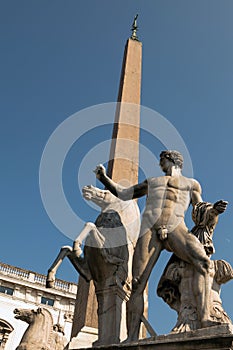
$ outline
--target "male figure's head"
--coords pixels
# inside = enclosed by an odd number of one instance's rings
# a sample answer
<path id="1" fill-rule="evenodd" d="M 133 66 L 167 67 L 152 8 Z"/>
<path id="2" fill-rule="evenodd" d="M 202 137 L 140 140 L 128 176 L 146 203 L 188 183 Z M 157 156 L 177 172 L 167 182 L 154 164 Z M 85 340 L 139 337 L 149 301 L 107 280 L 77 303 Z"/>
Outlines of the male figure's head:
<path id="1" fill-rule="evenodd" d="M 166 173 L 170 172 L 171 168 L 173 167 L 178 168 L 181 170 L 183 166 L 183 157 L 178 151 L 170 150 L 165 150 L 167 151 L 162 151 L 160 155 L 160 165 L 162 170 Z"/>

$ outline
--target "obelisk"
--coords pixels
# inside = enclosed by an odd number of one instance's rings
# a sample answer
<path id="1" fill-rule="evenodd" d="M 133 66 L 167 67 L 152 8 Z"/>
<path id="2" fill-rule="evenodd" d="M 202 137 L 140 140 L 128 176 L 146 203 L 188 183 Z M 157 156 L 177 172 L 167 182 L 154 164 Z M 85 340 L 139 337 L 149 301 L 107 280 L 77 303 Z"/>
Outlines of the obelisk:
<path id="1" fill-rule="evenodd" d="M 142 52 L 142 44 L 137 37 L 137 15 L 132 26 L 132 36 L 128 39 L 126 43 L 122 67 L 115 119 L 113 130 L 109 161 L 108 166 L 108 173 L 114 181 L 127 185 L 137 183 L 138 177 L 139 151 L 140 108 L 141 82 Z M 88 283 L 80 276 L 79 281 L 73 323 L 71 338 L 76 337 L 82 332 L 81 338 L 85 341 L 84 337 L 90 337 L 90 341 L 92 342 L 95 331 L 98 327 L 97 320 L 97 303 L 93 283 Z"/>
<path id="2" fill-rule="evenodd" d="M 137 37 L 137 30 L 136 17 L 132 27 L 133 33 L 131 37 L 127 41 L 125 48 L 118 96 L 118 100 L 113 131 L 111 148 L 110 153 L 110 158 L 108 166 L 108 175 L 116 182 L 125 182 L 132 185 L 138 182 L 139 149 L 140 114 L 141 77 L 142 57 L 142 44 Z"/>

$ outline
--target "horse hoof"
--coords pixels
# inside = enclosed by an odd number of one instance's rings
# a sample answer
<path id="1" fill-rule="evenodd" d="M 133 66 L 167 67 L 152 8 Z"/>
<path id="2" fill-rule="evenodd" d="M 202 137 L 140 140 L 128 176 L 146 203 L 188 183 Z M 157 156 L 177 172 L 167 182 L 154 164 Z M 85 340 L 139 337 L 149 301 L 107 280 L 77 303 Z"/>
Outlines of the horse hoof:
<path id="1" fill-rule="evenodd" d="M 55 286 L 55 281 L 53 280 L 48 280 L 47 278 L 46 283 L 46 288 L 54 288 Z"/>
<path id="2" fill-rule="evenodd" d="M 53 272 L 49 272 L 47 276 L 46 283 L 46 288 L 54 288 L 55 286 L 55 274 Z"/>

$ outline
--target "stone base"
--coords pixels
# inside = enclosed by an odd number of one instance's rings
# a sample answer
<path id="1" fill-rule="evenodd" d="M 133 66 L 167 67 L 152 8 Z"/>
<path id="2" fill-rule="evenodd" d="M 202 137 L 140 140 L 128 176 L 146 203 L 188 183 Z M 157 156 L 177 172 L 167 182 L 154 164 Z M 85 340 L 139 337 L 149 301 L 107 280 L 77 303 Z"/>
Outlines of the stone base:
<path id="1" fill-rule="evenodd" d="M 82 349 L 90 348 L 92 347 L 92 343 L 98 339 L 98 330 L 95 328 L 84 326 L 80 332 L 79 333 L 77 337 L 73 337 L 68 346 L 66 347 L 70 350 L 83 348 Z"/>
<path id="2" fill-rule="evenodd" d="M 233 350 L 233 329 L 231 325 L 227 324 L 216 326 L 189 332 L 175 334 L 163 335 L 159 336 L 155 338 L 144 339 L 133 343 L 95 347 L 91 348 L 92 350 L 96 349 L 115 350 L 207 350 Z"/>

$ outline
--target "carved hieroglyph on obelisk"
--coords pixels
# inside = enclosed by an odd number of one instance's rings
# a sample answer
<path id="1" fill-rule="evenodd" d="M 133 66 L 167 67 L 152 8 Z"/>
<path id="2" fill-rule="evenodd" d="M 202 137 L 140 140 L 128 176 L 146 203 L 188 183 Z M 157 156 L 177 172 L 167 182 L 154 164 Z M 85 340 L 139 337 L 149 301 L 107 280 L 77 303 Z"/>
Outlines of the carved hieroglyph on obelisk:
<path id="1" fill-rule="evenodd" d="M 124 54 L 117 105 L 113 130 L 109 161 L 108 166 L 108 174 L 114 181 L 119 182 L 124 185 L 134 184 L 138 182 L 139 146 L 140 118 L 141 71 L 142 61 L 142 43 L 138 40 L 136 30 L 137 32 L 136 19 L 132 28 L 132 36 L 127 41 Z M 94 330 L 98 328 L 97 319 L 97 303 L 93 283 L 87 283 L 84 279 L 80 277 L 79 282 L 71 337 L 89 337 L 91 339 L 95 332 Z"/>

